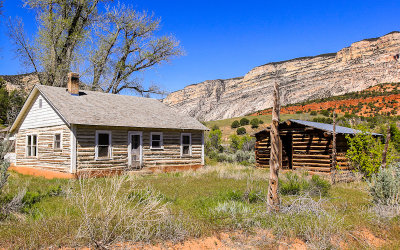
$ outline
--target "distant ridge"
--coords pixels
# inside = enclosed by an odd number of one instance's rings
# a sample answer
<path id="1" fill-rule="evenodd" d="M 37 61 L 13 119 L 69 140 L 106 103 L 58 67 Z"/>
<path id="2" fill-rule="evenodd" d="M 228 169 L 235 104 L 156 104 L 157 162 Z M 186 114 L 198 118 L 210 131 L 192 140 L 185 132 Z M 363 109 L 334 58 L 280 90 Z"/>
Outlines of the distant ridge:
<path id="1" fill-rule="evenodd" d="M 205 121 L 229 118 L 243 115 L 271 107 L 272 101 L 272 87 L 275 80 L 280 81 L 283 105 L 313 99 L 329 97 L 362 90 L 381 83 L 392 82 L 400 82 L 400 66 L 399 62 L 400 44 L 400 31 L 394 31 L 380 37 L 365 39 L 354 43 L 338 52 L 297 58 L 283 61 L 269 63 L 255 67 L 244 76 L 228 79 L 209 80 L 199 83 L 189 85 L 183 89 L 173 92 L 162 101 L 179 111 Z M 276 71 L 280 71 L 280 77 L 276 78 Z"/>

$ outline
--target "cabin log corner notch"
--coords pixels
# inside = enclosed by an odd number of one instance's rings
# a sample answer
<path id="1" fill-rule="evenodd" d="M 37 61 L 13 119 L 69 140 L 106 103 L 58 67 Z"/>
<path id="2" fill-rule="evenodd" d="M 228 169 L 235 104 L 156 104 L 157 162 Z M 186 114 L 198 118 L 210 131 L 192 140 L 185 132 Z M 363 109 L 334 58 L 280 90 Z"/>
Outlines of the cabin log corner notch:
<path id="1" fill-rule="evenodd" d="M 279 133 L 281 141 L 282 153 L 282 170 L 303 170 L 307 171 L 311 174 L 330 175 L 332 164 L 332 151 L 333 125 L 306 121 L 290 119 L 279 124 Z M 351 179 L 352 171 L 352 167 L 345 156 L 348 149 L 346 134 L 351 136 L 362 131 L 340 126 L 336 126 L 336 157 L 337 181 L 346 180 Z M 270 151 L 270 129 L 268 128 L 254 134 L 256 141 L 255 149 L 256 165 L 259 167 L 269 167 Z M 374 133 L 373 136 L 382 136 Z"/>
<path id="2" fill-rule="evenodd" d="M 51 176 L 69 176 L 74 177 L 87 174 L 96 176 L 130 170 L 161 171 L 181 170 L 201 167 L 204 163 L 204 131 L 209 129 L 192 117 L 180 114 L 156 99 L 112 94 L 83 90 L 79 91 L 79 75 L 75 73 L 70 73 L 67 88 L 37 85 L 33 88 L 16 120 L 9 131 L 16 136 L 16 163 L 13 169 L 20 172 Z"/>

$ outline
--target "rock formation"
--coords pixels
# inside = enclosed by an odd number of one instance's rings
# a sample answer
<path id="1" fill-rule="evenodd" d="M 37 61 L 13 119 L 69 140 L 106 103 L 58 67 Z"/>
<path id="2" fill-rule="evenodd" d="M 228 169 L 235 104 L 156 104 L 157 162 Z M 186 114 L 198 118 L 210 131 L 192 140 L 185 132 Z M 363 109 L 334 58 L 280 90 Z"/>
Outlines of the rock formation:
<path id="1" fill-rule="evenodd" d="M 0 75 L 0 79 L 1 77 L 5 82 L 7 90 L 11 91 L 15 89 L 24 90 L 25 92 L 29 92 L 33 87 L 35 84 L 39 84 L 39 80 L 36 74 L 34 73 L 26 73 L 28 74 L 12 75 Z"/>
<path id="2" fill-rule="evenodd" d="M 181 90 L 172 93 L 163 100 L 166 104 L 181 112 L 205 121 L 229 118 L 240 116 L 271 107 L 274 81 L 279 81 L 281 88 L 281 99 L 282 105 L 300 102 L 311 99 L 340 95 L 350 92 L 362 90 L 380 83 L 393 82 L 400 82 L 400 32 L 393 32 L 379 38 L 367 39 L 354 43 L 349 47 L 343 49 L 336 53 L 326 54 L 310 57 L 298 58 L 286 61 L 270 63 L 254 68 L 243 77 L 221 80 L 210 80 L 188 86 Z"/>

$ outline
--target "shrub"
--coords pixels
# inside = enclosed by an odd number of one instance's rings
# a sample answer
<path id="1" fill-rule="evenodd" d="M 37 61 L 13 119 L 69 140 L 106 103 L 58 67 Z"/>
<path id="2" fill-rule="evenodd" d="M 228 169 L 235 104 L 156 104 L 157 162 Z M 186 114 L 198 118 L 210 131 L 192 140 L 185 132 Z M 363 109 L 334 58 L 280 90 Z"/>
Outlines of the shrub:
<path id="1" fill-rule="evenodd" d="M 222 134 L 221 130 L 211 130 L 206 138 L 205 146 L 205 150 L 207 155 L 212 151 L 217 151 L 222 152 L 223 150 L 223 148 L 221 144 L 222 140 Z"/>
<path id="2" fill-rule="evenodd" d="M 311 188 L 313 192 L 317 194 L 321 194 L 322 196 L 326 196 L 331 186 L 329 182 L 329 181 L 326 180 L 317 175 L 313 175 L 311 179 Z"/>
<path id="3" fill-rule="evenodd" d="M 395 148 L 399 151 L 400 151 L 400 131 L 397 127 L 396 124 L 391 124 L 390 133 L 391 131 L 391 141 L 392 141 Z"/>
<path id="4" fill-rule="evenodd" d="M 230 140 L 230 148 L 236 151 L 236 150 L 251 151 L 254 149 L 255 143 L 255 139 L 248 135 L 241 136 L 235 135 L 237 134 L 233 134 L 229 136 Z"/>
<path id="5" fill-rule="evenodd" d="M 8 153 L 11 146 L 11 144 L 9 141 L 5 140 L 4 140 L 0 142 L 0 194 L 2 189 L 6 183 L 8 179 L 9 174 L 7 173 L 10 163 L 5 159 L 5 155 Z"/>
<path id="6" fill-rule="evenodd" d="M 257 118 L 255 118 L 251 120 L 250 123 L 252 128 L 258 128 L 259 126 L 259 119 Z"/>
<path id="7" fill-rule="evenodd" d="M 242 149 L 243 143 L 241 137 L 240 137 L 236 134 L 232 134 L 232 136 L 231 134 L 229 138 L 230 140 L 230 147 L 235 150 L 239 150 Z"/>
<path id="8" fill-rule="evenodd" d="M 311 111 L 310 114 L 312 116 L 316 116 L 317 114 L 317 112 L 315 111 Z"/>
<path id="9" fill-rule="evenodd" d="M 220 130 L 219 126 L 217 125 L 213 125 L 211 129 L 211 131 Z"/>
<path id="10" fill-rule="evenodd" d="M 240 127 L 240 125 L 239 121 L 236 120 L 232 122 L 231 127 L 232 128 L 236 128 Z"/>
<path id="11" fill-rule="evenodd" d="M 242 118 L 240 121 L 240 125 L 243 126 L 248 125 L 249 124 L 249 120 L 246 118 Z"/>
<path id="12" fill-rule="evenodd" d="M 251 135 L 245 135 L 243 136 L 242 137 L 242 145 L 241 149 L 244 151 L 253 151 L 255 147 L 256 140 L 255 138 L 250 136 Z"/>
<path id="13" fill-rule="evenodd" d="M 302 193 L 308 193 L 312 195 L 319 195 L 326 196 L 331 186 L 328 181 L 314 174 L 310 179 L 306 174 L 300 176 L 293 172 L 287 172 L 285 175 L 285 180 L 279 180 L 279 190 L 281 194 L 288 195 L 298 195 Z"/>
<path id="14" fill-rule="evenodd" d="M 240 150 L 235 153 L 235 161 L 241 163 L 247 162 L 250 163 L 255 163 L 255 159 L 254 152 L 252 151 L 246 151 Z"/>
<path id="15" fill-rule="evenodd" d="M 311 120 L 314 122 L 318 122 L 322 123 L 331 124 L 333 123 L 333 120 L 331 118 L 321 117 L 316 117 Z"/>
<path id="16" fill-rule="evenodd" d="M 387 168 L 380 169 L 378 173 L 372 175 L 371 180 L 369 183 L 370 192 L 373 199 L 374 203 L 378 204 L 389 205 L 400 205 L 400 165 L 396 165 L 392 164 Z"/>
<path id="17" fill-rule="evenodd" d="M 330 112 L 327 110 L 321 110 L 320 113 L 325 116 L 328 117 L 330 116 Z"/>
<path id="18" fill-rule="evenodd" d="M 259 119 L 259 124 L 263 124 L 265 122 L 263 120 Z"/>
<path id="19" fill-rule="evenodd" d="M 357 169 L 368 177 L 370 177 L 373 173 L 377 173 L 381 165 L 382 161 L 382 155 L 384 148 L 384 144 L 378 139 L 374 138 L 372 134 L 367 132 L 365 127 L 360 127 L 362 132 L 357 134 L 353 136 L 348 135 L 346 136 L 348 143 L 349 147 L 347 151 L 346 155 L 350 160 L 355 167 Z M 395 159 L 395 154 L 392 146 L 391 145 L 387 153 L 387 164 L 389 165 Z"/>
<path id="20" fill-rule="evenodd" d="M 300 190 L 308 189 L 308 181 L 307 183 L 304 179 L 298 178 L 300 177 L 296 174 L 292 172 L 288 172 L 285 174 L 286 180 L 284 181 L 281 180 L 279 187 L 281 193 L 285 195 L 295 195 L 300 194 Z"/>
<path id="21" fill-rule="evenodd" d="M 232 163 L 236 161 L 235 156 L 234 154 L 223 152 L 225 153 L 218 153 L 216 156 L 217 161 L 220 162 L 227 162 Z"/>
<path id="22" fill-rule="evenodd" d="M 237 129 L 237 135 L 243 135 L 247 133 L 246 129 L 243 127 L 241 127 Z"/>
<path id="23" fill-rule="evenodd" d="M 76 207 L 79 218 L 79 228 L 77 238 L 84 240 L 96 248 L 105 248 L 116 242 L 129 241 L 147 241 L 154 238 L 175 239 L 182 240 L 186 233 L 177 223 L 169 211 L 166 204 L 162 200 L 158 194 L 149 189 L 143 190 L 136 190 L 132 189 L 133 185 L 128 180 L 128 176 L 118 176 L 114 177 L 105 178 L 100 186 L 99 181 L 92 178 L 80 178 L 78 181 L 78 188 L 70 190 L 67 197 L 72 206 Z M 125 188 L 132 188 L 126 191 Z"/>

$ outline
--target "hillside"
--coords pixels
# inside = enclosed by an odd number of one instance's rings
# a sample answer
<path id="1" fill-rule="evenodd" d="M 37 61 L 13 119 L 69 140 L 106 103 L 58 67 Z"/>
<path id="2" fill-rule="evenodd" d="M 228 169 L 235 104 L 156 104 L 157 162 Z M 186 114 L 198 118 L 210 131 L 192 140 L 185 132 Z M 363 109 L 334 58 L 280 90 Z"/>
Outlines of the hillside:
<path id="1" fill-rule="evenodd" d="M 342 114 L 348 113 L 360 116 L 387 115 L 393 115 L 395 116 L 400 115 L 399 103 L 400 97 L 400 83 L 388 83 L 384 84 L 381 84 L 374 86 L 362 91 L 348 93 L 343 95 L 307 101 L 296 104 L 285 106 L 281 108 L 281 114 L 293 114 L 314 111 L 328 110 L 335 109 L 335 112 Z M 271 108 L 253 113 L 251 116 L 267 115 L 271 113 Z"/>
<path id="2" fill-rule="evenodd" d="M 242 77 L 227 79 L 210 80 L 188 86 L 181 90 L 172 93 L 165 98 L 164 102 L 178 111 L 205 121 L 215 120 L 241 116 L 272 107 L 272 87 L 275 81 L 280 82 L 283 105 L 298 103 L 306 100 L 323 98 L 341 95 L 351 92 L 360 91 L 381 83 L 392 82 L 400 82 L 399 54 L 400 50 L 400 32 L 393 32 L 378 38 L 368 39 L 357 42 L 335 53 L 327 54 L 311 57 L 298 58 L 286 61 L 271 63 L 256 67 Z"/>
<path id="3" fill-rule="evenodd" d="M 243 118 L 246 118 L 250 120 L 256 117 L 264 122 L 263 124 L 259 124 L 259 128 L 252 128 L 251 125 L 242 126 L 246 129 L 246 133 L 250 135 L 267 127 L 271 125 L 271 115 L 267 114 L 253 114 L 248 116 L 244 116 L 225 119 L 205 122 L 205 124 L 208 128 L 212 128 L 214 126 L 218 126 L 222 133 L 222 140 L 224 144 L 229 143 L 229 136 L 236 133 L 236 129 L 231 128 L 232 122 L 236 120 L 239 121 Z M 302 113 L 300 114 L 296 113 L 294 114 L 282 114 L 280 117 L 282 121 L 289 119 L 311 120 L 317 117 L 322 117 L 324 116 L 319 114 L 316 116 L 312 116 L 307 113 Z"/>
<path id="4" fill-rule="evenodd" d="M 28 74 L 12 75 L 0 75 L 0 79 L 1 77 L 6 83 L 6 89 L 10 91 L 16 89 L 25 90 L 23 91 L 29 92 L 35 84 L 38 84 L 39 82 L 37 75 L 33 73 L 26 73 Z"/>

